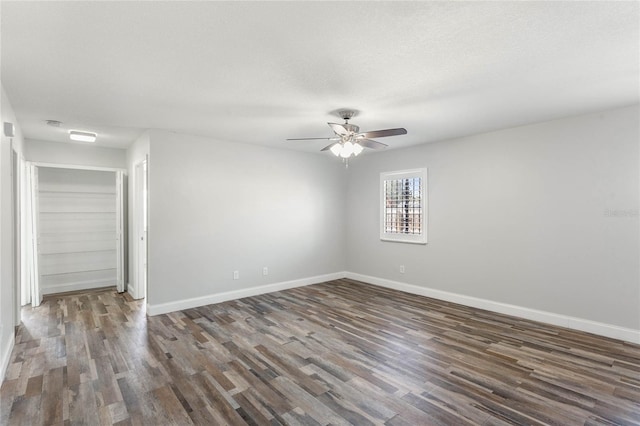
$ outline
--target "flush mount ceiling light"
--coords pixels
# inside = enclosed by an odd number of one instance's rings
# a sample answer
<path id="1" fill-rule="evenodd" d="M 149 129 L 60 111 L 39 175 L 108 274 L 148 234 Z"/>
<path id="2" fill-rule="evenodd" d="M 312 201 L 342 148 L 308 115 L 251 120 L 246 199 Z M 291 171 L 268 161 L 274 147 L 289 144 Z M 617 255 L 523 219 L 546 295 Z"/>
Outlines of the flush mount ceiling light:
<path id="1" fill-rule="evenodd" d="M 405 128 L 400 128 L 388 129 L 365 132 L 360 132 L 359 127 L 348 122 L 356 114 L 355 110 L 339 110 L 338 113 L 345 122 L 345 124 L 327 123 L 332 129 L 336 136 L 329 138 L 304 138 L 286 139 L 289 140 L 329 140 L 333 142 L 320 151 L 330 150 L 335 156 L 342 157 L 345 161 L 352 156 L 356 156 L 362 152 L 364 147 L 375 149 L 385 148 L 387 145 L 371 139 L 376 138 L 408 134 Z"/>
<path id="2" fill-rule="evenodd" d="M 77 141 L 88 142 L 95 142 L 96 138 L 97 138 L 97 134 L 92 132 L 79 131 L 75 130 L 70 130 L 69 132 L 69 136 L 71 140 Z"/>

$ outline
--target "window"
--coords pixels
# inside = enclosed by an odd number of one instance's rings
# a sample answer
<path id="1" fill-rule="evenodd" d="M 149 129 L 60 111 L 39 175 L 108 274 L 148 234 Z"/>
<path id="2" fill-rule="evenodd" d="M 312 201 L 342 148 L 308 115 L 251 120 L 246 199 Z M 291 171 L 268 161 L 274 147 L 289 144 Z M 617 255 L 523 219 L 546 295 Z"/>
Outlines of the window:
<path id="1" fill-rule="evenodd" d="M 426 169 L 415 169 L 401 171 L 381 173 L 380 178 L 381 201 L 380 240 L 422 244 L 426 244 L 426 237 L 427 211 L 426 207 L 427 189 Z"/>

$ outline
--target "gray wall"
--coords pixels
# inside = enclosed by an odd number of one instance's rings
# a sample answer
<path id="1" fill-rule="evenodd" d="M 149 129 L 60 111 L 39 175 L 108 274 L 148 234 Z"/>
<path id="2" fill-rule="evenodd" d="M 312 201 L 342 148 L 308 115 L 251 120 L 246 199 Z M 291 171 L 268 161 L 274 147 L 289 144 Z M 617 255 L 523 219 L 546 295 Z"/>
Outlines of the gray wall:
<path id="1" fill-rule="evenodd" d="M 345 225 L 344 207 L 346 179 L 344 166 L 333 158 L 323 156 L 220 141 L 165 132 L 151 131 L 149 178 L 149 284 L 148 303 L 152 305 L 342 271 L 346 266 L 344 231 Z M 240 270 L 240 280 L 232 280 L 234 270 Z M 264 266 L 269 267 L 269 275 L 265 277 L 261 273 Z"/>
<path id="2" fill-rule="evenodd" d="M 347 201 L 348 270 L 352 272 L 515 305 L 636 329 L 640 329 L 639 227 L 638 222 L 639 192 L 639 108 L 635 106 L 601 113 L 576 117 L 382 153 L 364 155 L 351 163 Z M 428 167 L 429 210 L 429 240 L 426 246 L 379 241 L 379 172 Z M 399 274 L 399 264 L 405 264 L 406 274 Z"/>
<path id="3" fill-rule="evenodd" d="M 109 148 L 85 144 L 73 143 L 65 143 L 27 139 L 25 142 L 25 157 L 28 161 L 59 164 L 117 168 L 126 168 L 127 164 L 126 157 L 127 151 L 123 149 Z"/>

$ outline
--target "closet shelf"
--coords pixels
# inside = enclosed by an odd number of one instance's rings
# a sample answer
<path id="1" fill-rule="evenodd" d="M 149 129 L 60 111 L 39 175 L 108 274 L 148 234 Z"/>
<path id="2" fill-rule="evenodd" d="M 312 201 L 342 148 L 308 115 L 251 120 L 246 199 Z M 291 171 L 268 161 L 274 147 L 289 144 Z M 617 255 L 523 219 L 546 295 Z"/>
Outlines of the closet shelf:
<path id="1" fill-rule="evenodd" d="M 109 195 L 116 196 L 116 192 L 91 191 L 71 191 L 65 190 L 67 191 L 55 190 L 38 190 L 39 193 L 44 194 L 80 194 L 105 195 Z"/>
<path id="2" fill-rule="evenodd" d="M 116 270 L 116 268 L 102 268 L 98 269 L 91 269 L 87 270 L 75 271 L 62 272 L 54 273 L 42 274 L 42 277 L 49 276 L 65 275 L 70 274 L 76 274 L 79 272 L 85 273 L 86 272 L 95 272 Z"/>
<path id="3" fill-rule="evenodd" d="M 75 250 L 70 251 L 52 252 L 40 252 L 39 254 L 42 256 L 58 255 L 71 254 L 93 253 L 100 252 L 116 252 L 115 248 L 111 249 L 99 249 L 83 250 L 79 251 Z M 115 239 L 114 241 L 113 240 L 115 246 Z"/>
<path id="4" fill-rule="evenodd" d="M 106 214 L 115 215 L 117 211 L 81 211 L 77 210 L 73 211 L 44 211 L 40 210 L 41 215 L 42 214 Z"/>
<path id="5" fill-rule="evenodd" d="M 110 229 L 104 230 L 82 230 L 78 231 L 74 230 L 66 230 L 51 232 L 53 231 L 43 231 L 38 233 L 40 237 L 44 236 L 63 235 L 74 234 L 78 235 L 83 234 L 94 234 L 113 235 L 115 239 L 117 232 Z"/>

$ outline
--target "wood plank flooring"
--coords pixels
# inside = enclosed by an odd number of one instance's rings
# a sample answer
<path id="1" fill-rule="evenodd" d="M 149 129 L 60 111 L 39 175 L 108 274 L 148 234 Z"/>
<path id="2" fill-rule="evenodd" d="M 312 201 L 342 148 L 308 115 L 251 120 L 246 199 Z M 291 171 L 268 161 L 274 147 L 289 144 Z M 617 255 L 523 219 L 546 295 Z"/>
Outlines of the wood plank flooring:
<path id="1" fill-rule="evenodd" d="M 640 425 L 640 346 L 350 281 L 341 280 L 147 318 L 142 303 L 109 289 L 47 298 L 39 308 L 25 308 L 7 375 L 0 391 L 0 424 L 5 425 L 75 424 L 164 425 L 348 425 Z"/>

